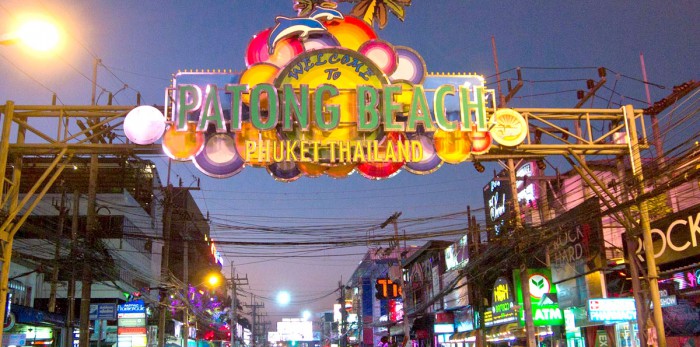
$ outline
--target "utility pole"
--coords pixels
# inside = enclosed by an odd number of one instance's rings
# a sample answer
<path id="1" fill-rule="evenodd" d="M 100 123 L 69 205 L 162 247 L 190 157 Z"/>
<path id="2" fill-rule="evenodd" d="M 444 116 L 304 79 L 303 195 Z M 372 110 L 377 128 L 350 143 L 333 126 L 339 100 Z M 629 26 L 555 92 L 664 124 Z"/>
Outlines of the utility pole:
<path id="1" fill-rule="evenodd" d="M 60 254 L 60 248 L 63 237 L 63 229 L 65 221 L 65 215 L 67 211 L 65 206 L 66 202 L 66 196 L 65 189 L 63 186 L 63 181 L 61 181 L 61 195 L 58 207 L 54 203 L 54 207 L 59 211 L 57 231 L 56 235 L 55 254 L 52 272 L 48 312 L 55 313 L 57 284 L 59 272 Z"/>
<path id="2" fill-rule="evenodd" d="M 339 289 L 339 297 L 338 302 L 340 306 L 340 312 L 339 312 L 341 316 L 339 341 L 338 342 L 341 347 L 347 347 L 347 312 L 345 308 L 345 290 L 346 288 L 341 279 L 338 283 Z"/>
<path id="3" fill-rule="evenodd" d="M 75 303 L 76 271 L 75 262 L 71 262 L 71 268 L 67 291 L 68 302 L 67 317 L 66 321 L 67 333 L 64 340 L 64 346 L 73 346 L 74 318 L 75 320 Z M 80 191 L 76 188 L 73 193 L 73 202 L 72 211 L 71 230 L 70 259 L 76 259 L 76 244 L 78 236 L 79 222 Z"/>
<path id="4" fill-rule="evenodd" d="M 262 324 L 262 335 L 261 333 L 262 341 L 262 346 L 267 347 L 268 347 L 268 341 L 267 337 L 268 335 L 269 327 L 272 323 L 269 321 L 265 321 L 260 323 L 261 326 Z M 263 317 L 267 317 L 267 315 L 263 315 Z"/>
<path id="5" fill-rule="evenodd" d="M 97 230 L 96 215 L 96 190 L 99 165 L 97 154 L 92 154 L 90 163 L 88 189 L 87 216 L 87 222 L 84 240 L 83 261 L 83 272 L 81 284 L 80 325 L 79 347 L 89 347 L 89 341 L 90 337 L 89 330 L 89 312 L 91 296 L 91 286 L 93 278 L 92 266 L 95 266 L 94 262 L 96 253 L 95 248 L 95 238 Z"/>
<path id="6" fill-rule="evenodd" d="M 389 223 L 393 224 L 395 244 L 398 255 L 397 254 L 400 270 L 401 268 L 401 274 L 399 278 L 399 283 L 402 292 L 403 310 L 403 330 L 404 334 L 403 347 L 407 344 L 410 339 L 410 326 L 407 313 L 407 302 L 406 297 L 407 293 L 403 273 L 403 251 L 400 247 L 400 244 L 397 219 L 401 216 L 402 212 L 396 212 L 380 225 L 381 228 L 385 228 Z"/>
<path id="7" fill-rule="evenodd" d="M 158 347 L 163 347 L 165 344 L 165 327 L 168 303 L 167 287 L 169 282 L 169 260 L 171 236 L 172 201 L 172 185 L 169 178 L 171 161 L 169 159 L 168 172 L 168 180 L 166 188 L 164 189 L 163 216 L 163 245 L 161 255 L 161 275 L 159 292 L 160 297 L 158 327 Z"/>
<path id="8" fill-rule="evenodd" d="M 251 332 L 252 339 L 251 344 L 252 347 L 257 347 L 257 323 L 258 317 L 257 308 L 264 308 L 264 303 L 259 304 L 255 303 L 255 295 L 251 294 L 251 305 L 244 305 L 247 307 L 252 308 Z"/>
<path id="9" fill-rule="evenodd" d="M 646 347 L 646 341 L 642 327 L 646 326 L 646 318 L 649 310 L 643 304 L 647 302 L 643 294 L 640 278 L 640 267 L 637 260 L 636 253 L 636 238 L 633 234 L 634 227 L 630 221 L 626 221 L 624 226 L 627 231 L 623 240 L 627 247 L 627 254 L 623 255 L 629 260 L 630 275 L 632 287 L 632 293 L 635 300 L 637 322 L 638 326 L 638 337 L 640 341 L 641 347 Z M 616 157 L 616 163 L 619 182 L 626 182 L 628 178 L 621 155 Z M 626 202 L 630 197 L 627 184 L 620 184 L 622 194 L 621 199 Z M 631 346 L 636 347 L 636 342 L 633 337 Z"/>
<path id="10" fill-rule="evenodd" d="M 647 200 L 642 200 L 638 205 L 640 222 L 646 259 L 648 280 L 651 300 L 653 307 L 653 320 L 657 334 L 658 342 L 658 347 L 666 347 L 665 329 L 663 323 L 663 316 L 660 301 L 660 297 L 658 283 L 658 275 L 654 253 Z M 644 178 L 642 170 L 642 163 L 639 148 L 638 137 L 633 107 L 630 105 L 626 105 L 623 110 L 627 119 L 626 120 L 629 130 L 629 142 L 631 165 L 636 185 L 638 195 L 644 194 Z"/>
<path id="11" fill-rule="evenodd" d="M 238 343 L 239 339 L 237 335 L 237 308 L 238 304 L 237 293 L 237 287 L 240 285 L 248 285 L 248 280 L 247 275 L 242 278 L 237 277 L 235 273 L 234 263 L 235 262 L 231 261 L 231 292 L 232 292 L 230 312 L 231 317 L 230 318 L 231 323 L 230 326 L 231 332 L 230 347 L 238 347 Z"/>
<path id="12" fill-rule="evenodd" d="M 183 315 L 184 324 L 183 343 L 183 347 L 188 347 L 189 331 L 189 300 L 188 296 L 189 290 L 189 280 L 188 276 L 189 268 L 189 254 L 188 235 L 183 236 L 183 282 L 185 285 L 185 291 L 184 296 L 188 299 L 185 301 L 185 305 Z"/>
<path id="13" fill-rule="evenodd" d="M 527 264 L 523 258 L 519 270 L 520 274 L 521 288 L 523 295 L 523 307 L 526 331 L 526 339 L 527 347 L 536 347 L 535 333 L 532 312 L 529 287 L 529 279 L 527 271 Z M 507 161 L 507 169 L 509 176 L 510 189 L 512 197 L 515 226 L 514 232 L 518 233 L 523 231 L 523 225 L 517 193 L 516 172 L 516 166 L 513 159 L 509 158 Z"/>
<path id="14" fill-rule="evenodd" d="M 170 173 L 172 160 L 168 160 L 167 182 L 166 187 L 162 189 L 164 193 L 163 202 L 163 221 L 162 219 L 163 245 L 161 255 L 161 274 L 159 294 L 160 298 L 158 320 L 158 347 L 163 347 L 165 344 L 165 325 L 167 318 L 169 303 L 168 287 L 170 286 L 170 266 L 169 262 L 172 239 L 172 224 L 175 194 L 173 191 L 173 186 L 170 181 Z M 182 180 L 180 180 L 178 194 L 191 190 L 199 190 L 199 180 L 197 180 L 197 187 L 182 187 Z M 186 246 L 188 239 L 188 233 L 186 228 L 186 235 L 182 235 Z M 184 258 L 185 264 L 184 273 L 187 277 L 187 262 L 188 258 Z M 188 247 L 185 247 L 185 257 L 188 257 Z M 188 317 L 189 311 L 187 308 L 184 313 Z M 189 329 L 189 323 L 186 321 L 186 329 Z M 188 285 L 188 280 L 185 278 L 185 284 Z M 187 223 L 192 222 L 188 218 Z"/>
<path id="15" fill-rule="evenodd" d="M 476 217 L 472 215 L 470 205 L 467 206 L 468 226 L 468 245 L 467 243 L 469 257 L 474 258 L 478 257 L 480 253 L 480 232 L 476 221 Z M 472 310 L 476 310 L 478 312 L 482 312 L 483 305 L 481 283 L 475 279 L 468 279 L 469 300 Z M 475 347 L 484 347 L 484 340 L 483 329 L 477 329 L 475 335 Z M 478 318 L 479 322 L 474 323 L 479 327 L 482 327 L 483 315 L 479 313 Z"/>

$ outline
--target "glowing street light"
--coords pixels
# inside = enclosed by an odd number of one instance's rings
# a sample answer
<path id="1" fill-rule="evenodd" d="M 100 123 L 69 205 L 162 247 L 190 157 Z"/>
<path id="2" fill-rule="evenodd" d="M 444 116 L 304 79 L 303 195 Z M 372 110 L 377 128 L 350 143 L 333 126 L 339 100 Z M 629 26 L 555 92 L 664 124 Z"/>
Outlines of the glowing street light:
<path id="1" fill-rule="evenodd" d="M 289 304 L 291 300 L 291 296 L 290 296 L 289 292 L 285 291 L 280 291 L 277 295 L 276 299 L 278 304 L 285 306 Z"/>
<path id="2" fill-rule="evenodd" d="M 60 42 L 61 38 L 58 27 L 53 23 L 44 19 L 32 19 L 24 22 L 13 32 L 6 34 L 0 36 L 0 44 L 5 45 L 21 43 L 34 50 L 41 52 L 46 52 L 52 50 L 57 47 Z"/>
<path id="3" fill-rule="evenodd" d="M 205 280 L 205 284 L 212 288 L 217 287 L 221 282 L 222 278 L 221 274 L 217 273 L 211 273 L 206 276 Z"/>
<path id="4" fill-rule="evenodd" d="M 311 311 L 307 310 L 304 310 L 302 313 L 302 319 L 306 321 L 310 319 L 312 314 L 311 315 Z"/>

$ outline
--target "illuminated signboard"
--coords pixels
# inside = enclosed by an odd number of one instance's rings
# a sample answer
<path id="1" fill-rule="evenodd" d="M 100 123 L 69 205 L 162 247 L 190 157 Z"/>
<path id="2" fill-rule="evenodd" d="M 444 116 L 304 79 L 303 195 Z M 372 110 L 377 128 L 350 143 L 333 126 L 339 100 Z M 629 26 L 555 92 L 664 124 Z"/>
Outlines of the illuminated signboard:
<path id="1" fill-rule="evenodd" d="M 512 109 L 497 109 L 493 90 L 487 89 L 481 76 L 470 74 L 430 74 L 420 53 L 408 47 L 393 45 L 380 39 L 372 27 L 357 17 L 345 15 L 334 9 L 320 7 L 306 17 L 289 18 L 278 16 L 274 28 L 260 31 L 249 42 L 245 56 L 246 68 L 241 71 L 183 72 L 174 76 L 172 85 L 166 92 L 169 103 L 165 110 L 167 125 L 162 140 L 163 151 L 174 160 L 192 160 L 201 171 L 213 177 L 224 178 L 237 174 L 246 166 L 265 168 L 277 181 L 293 181 L 302 176 L 315 177 L 325 175 L 336 178 L 356 172 L 370 179 L 385 179 L 405 170 L 415 174 L 427 174 L 436 171 L 444 163 L 457 164 L 471 159 L 472 155 L 487 153 L 494 142 L 501 146 L 514 147 L 523 142 L 529 129 L 522 115 Z M 159 140 L 150 134 L 144 139 L 133 137 L 130 114 L 125 119 L 125 132 L 134 143 L 147 144 Z M 141 116 L 152 113 L 137 111 Z"/>
<path id="2" fill-rule="evenodd" d="M 556 286 L 552 284 L 551 277 L 551 270 L 547 268 L 539 269 L 528 269 L 527 272 L 532 311 L 533 323 L 536 326 L 547 326 L 564 325 L 564 315 L 555 300 L 557 292 Z M 513 275 L 517 301 L 518 305 L 523 306 L 523 296 L 520 278 L 520 270 L 514 270 Z M 524 311 L 521 311 L 519 321 L 521 326 L 525 326 Z"/>
<path id="3" fill-rule="evenodd" d="M 517 321 L 516 309 L 515 308 L 512 288 L 507 278 L 503 277 L 499 277 L 495 282 L 493 288 L 492 307 L 486 309 L 484 313 L 484 325 L 487 327 L 509 323 Z"/>
<path id="4" fill-rule="evenodd" d="M 441 323 L 439 324 L 434 324 L 433 326 L 433 330 L 435 334 L 441 334 L 454 333 L 455 329 L 454 325 L 453 324 L 445 323 Z"/>
<path id="5" fill-rule="evenodd" d="M 651 223 L 651 232 L 653 243 L 654 255 L 657 265 L 671 264 L 667 266 L 671 268 L 673 262 L 696 257 L 700 254 L 700 239 L 697 234 L 700 233 L 699 223 L 700 219 L 700 204 L 676 213 L 671 214 L 661 219 L 655 221 Z M 636 238 L 636 253 L 639 259 L 643 264 L 646 260 L 644 256 L 643 244 L 639 238 Z M 691 278 L 689 281 L 693 282 Z"/>
<path id="6" fill-rule="evenodd" d="M 313 334 L 312 321 L 306 321 L 301 319 L 283 318 L 282 322 L 277 322 L 277 332 L 283 341 L 309 341 L 313 340 Z"/>
<path id="7" fill-rule="evenodd" d="M 588 306 L 589 320 L 592 322 L 620 322 L 636 320 L 636 308 L 634 298 L 609 298 L 607 299 L 589 299 Z"/>
<path id="8" fill-rule="evenodd" d="M 118 340 L 118 345 L 141 346 L 146 346 L 147 323 L 145 302 L 142 300 L 137 300 L 117 305 L 117 310 L 118 326 L 117 330 Z"/>
<path id="9" fill-rule="evenodd" d="M 466 235 L 465 235 L 456 242 L 451 245 L 444 251 L 445 259 L 447 270 L 451 270 L 466 265 L 469 259 L 468 252 L 468 239 Z"/>
<path id="10" fill-rule="evenodd" d="M 550 222 L 556 237 L 548 246 L 551 262 L 552 281 L 556 283 L 558 294 L 559 303 L 561 307 L 585 306 L 590 292 L 601 286 L 600 280 L 596 280 L 593 276 L 585 277 L 604 267 L 605 263 L 604 240 L 602 222 L 600 216 L 600 204 L 598 198 L 590 198 L 566 212 L 558 216 Z"/>
<path id="11" fill-rule="evenodd" d="M 496 236 L 500 235 L 502 231 L 510 226 L 512 210 L 512 195 L 509 181 L 507 171 L 503 170 L 491 181 L 483 187 L 483 192 L 487 229 L 492 230 L 492 236 Z M 518 201 L 522 204 L 526 204 L 533 208 L 537 207 L 536 203 L 539 195 L 538 187 L 534 180 L 529 178 L 539 175 L 535 162 L 525 162 L 516 168 L 516 188 Z"/>
<path id="12" fill-rule="evenodd" d="M 516 183 L 517 191 L 517 197 L 519 202 L 527 205 L 533 208 L 537 208 L 537 199 L 539 195 L 539 188 L 535 180 L 527 179 L 537 176 L 537 168 L 534 162 L 526 162 L 516 169 L 516 175 L 517 179 Z"/>
<path id="13" fill-rule="evenodd" d="M 680 293 L 691 291 L 695 291 L 700 289 L 700 268 L 696 268 L 674 273 L 669 277 L 659 280 L 659 284 L 664 284 L 668 285 L 673 288 L 675 292 Z"/>
<path id="14" fill-rule="evenodd" d="M 378 278 L 375 284 L 376 294 L 376 298 L 381 300 L 384 299 L 394 299 L 402 297 L 402 289 L 399 285 L 388 278 Z"/>
<path id="15" fill-rule="evenodd" d="M 145 304 L 143 300 L 136 300 L 134 301 L 128 302 L 117 306 L 117 312 L 119 317 L 124 314 L 143 314 L 145 318 L 146 311 Z"/>
<path id="16" fill-rule="evenodd" d="M 211 239 L 210 247 L 210 251 L 215 260 L 219 265 L 223 265 L 223 258 L 220 253 L 217 249 L 216 247 L 213 239 Z"/>

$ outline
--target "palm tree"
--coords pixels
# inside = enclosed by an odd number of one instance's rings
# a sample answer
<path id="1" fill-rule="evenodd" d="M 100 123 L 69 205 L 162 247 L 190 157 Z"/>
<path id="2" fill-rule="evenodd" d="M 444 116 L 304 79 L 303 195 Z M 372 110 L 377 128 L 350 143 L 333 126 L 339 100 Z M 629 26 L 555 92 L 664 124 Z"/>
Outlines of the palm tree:
<path id="1" fill-rule="evenodd" d="M 314 9 L 318 7 L 327 8 L 336 8 L 337 5 L 332 1 L 322 0 L 293 0 L 294 4 L 293 8 L 297 11 L 299 17 L 305 17 L 312 13 Z"/>
<path id="2" fill-rule="evenodd" d="M 404 7 L 410 6 L 412 0 L 339 0 L 343 2 L 347 2 L 356 3 L 350 14 L 362 19 L 371 26 L 376 19 L 381 30 L 387 25 L 387 11 L 389 11 L 396 16 L 399 20 L 404 21 L 405 15 L 405 11 Z"/>

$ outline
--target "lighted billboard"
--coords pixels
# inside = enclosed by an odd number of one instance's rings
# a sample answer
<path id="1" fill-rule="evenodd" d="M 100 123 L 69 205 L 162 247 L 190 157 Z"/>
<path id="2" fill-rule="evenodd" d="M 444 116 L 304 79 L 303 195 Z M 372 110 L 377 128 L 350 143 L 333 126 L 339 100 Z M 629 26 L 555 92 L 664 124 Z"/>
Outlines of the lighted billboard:
<path id="1" fill-rule="evenodd" d="M 306 16 L 290 18 L 278 16 L 272 27 L 253 34 L 245 53 L 245 68 L 241 71 L 198 71 L 177 73 L 166 93 L 168 104 L 165 111 L 167 125 L 162 140 L 163 151 L 174 160 L 191 161 L 205 174 L 220 178 L 233 176 L 247 166 L 264 168 L 278 181 L 292 181 L 304 176 L 311 177 L 326 176 L 341 178 L 356 172 L 370 179 L 388 179 L 402 170 L 417 174 L 433 173 L 445 163 L 458 164 L 488 152 L 493 144 L 514 148 L 527 137 L 527 123 L 520 113 L 510 109 L 497 109 L 493 90 L 486 89 L 483 77 L 473 74 L 430 74 L 421 55 L 409 47 L 394 45 L 380 39 L 373 27 L 360 19 L 320 5 Z M 151 133 L 147 140 L 131 139 L 135 143 L 154 141 Z"/>

